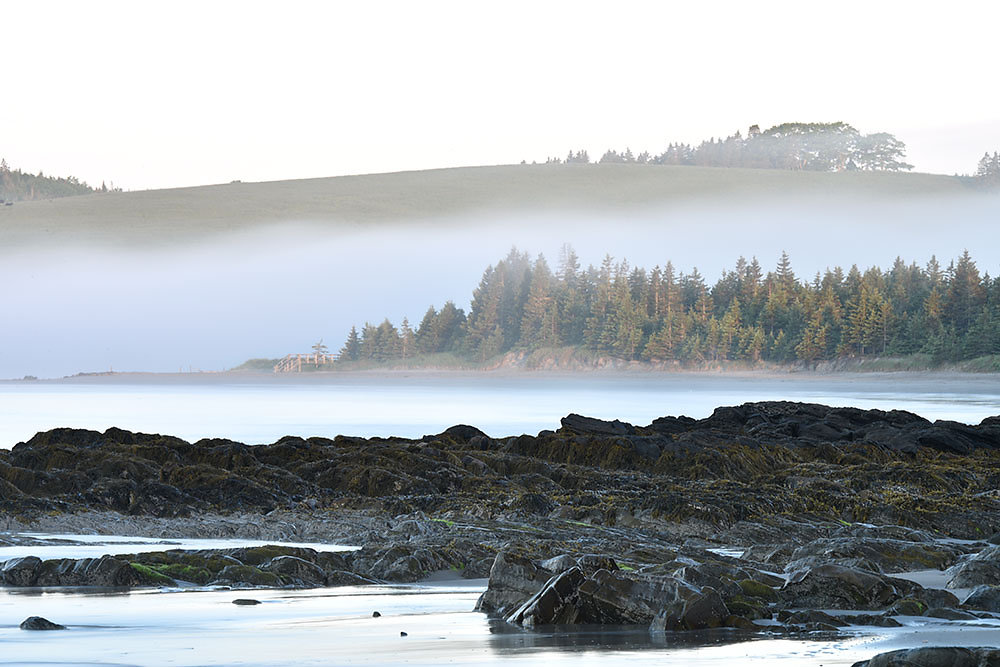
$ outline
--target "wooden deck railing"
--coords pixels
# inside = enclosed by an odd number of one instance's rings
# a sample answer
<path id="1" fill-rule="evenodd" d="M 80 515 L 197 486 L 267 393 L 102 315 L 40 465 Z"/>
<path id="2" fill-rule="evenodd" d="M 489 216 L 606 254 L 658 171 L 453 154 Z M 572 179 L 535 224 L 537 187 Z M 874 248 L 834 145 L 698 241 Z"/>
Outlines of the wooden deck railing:
<path id="1" fill-rule="evenodd" d="M 306 353 L 302 354 L 288 354 L 274 365 L 273 370 L 276 373 L 291 372 L 301 372 L 304 364 L 307 367 L 318 367 L 333 364 L 336 359 L 336 355 L 332 354 L 312 353 Z"/>

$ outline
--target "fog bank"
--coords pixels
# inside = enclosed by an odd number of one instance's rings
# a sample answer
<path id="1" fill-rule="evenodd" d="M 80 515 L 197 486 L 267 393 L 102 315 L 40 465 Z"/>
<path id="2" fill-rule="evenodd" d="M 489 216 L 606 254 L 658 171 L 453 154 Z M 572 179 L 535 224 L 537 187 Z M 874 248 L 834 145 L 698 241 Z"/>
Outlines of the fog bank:
<path id="1" fill-rule="evenodd" d="M 108 370 L 222 370 L 252 357 L 279 357 L 291 352 L 304 352 L 321 337 L 333 351 L 339 348 L 351 325 L 391 318 L 397 325 L 405 315 L 415 327 L 429 305 L 451 300 L 465 308 L 484 269 L 516 246 L 532 255 L 543 253 L 555 268 L 562 243 L 574 245 L 583 265 L 600 263 L 605 254 L 650 269 L 671 260 L 678 271 L 689 272 L 696 266 L 710 284 L 740 256 L 757 257 L 765 270 L 772 270 L 782 249 L 790 254 L 796 275 L 802 280 L 835 265 L 888 268 L 896 256 L 924 265 L 933 254 L 944 265 L 968 248 L 981 270 L 995 276 L 1000 268 L 1000 197 L 965 197 L 904 202 L 891 200 L 711 203 L 618 212 L 566 210 L 543 213 L 496 213 L 410 225 L 386 225 L 359 231 L 329 230 L 303 220 L 166 249 L 112 249 L 80 243 L 25 247 L 0 255 L 0 307 L 4 315 L 0 377 L 53 376 Z"/>

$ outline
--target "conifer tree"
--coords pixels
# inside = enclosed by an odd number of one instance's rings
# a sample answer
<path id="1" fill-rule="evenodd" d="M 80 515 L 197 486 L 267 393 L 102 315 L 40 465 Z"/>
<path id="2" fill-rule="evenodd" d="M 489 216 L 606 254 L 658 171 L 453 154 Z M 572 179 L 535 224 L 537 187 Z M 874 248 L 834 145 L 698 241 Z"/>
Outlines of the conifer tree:
<path id="1" fill-rule="evenodd" d="M 346 361 L 356 361 L 360 358 L 361 352 L 361 341 L 356 327 L 352 325 L 346 341 L 339 353 L 339 359 Z"/>

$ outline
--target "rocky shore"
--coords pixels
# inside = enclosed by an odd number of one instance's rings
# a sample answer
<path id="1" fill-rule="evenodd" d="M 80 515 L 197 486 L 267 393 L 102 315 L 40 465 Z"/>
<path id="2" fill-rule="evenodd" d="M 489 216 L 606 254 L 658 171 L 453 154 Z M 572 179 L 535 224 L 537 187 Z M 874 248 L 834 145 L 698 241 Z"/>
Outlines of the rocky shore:
<path id="1" fill-rule="evenodd" d="M 739 632 L 838 632 L 847 625 L 892 626 L 909 616 L 971 621 L 1000 617 L 1000 416 L 975 425 L 928 421 L 909 413 L 770 402 L 719 408 L 705 420 L 666 416 L 645 427 L 569 415 L 558 430 L 497 440 L 467 425 L 418 439 L 284 438 L 271 445 L 251 446 L 226 440 L 187 442 L 168 436 L 61 429 L 45 432 L 0 454 L 0 502 L 8 533 L 25 530 L 179 537 L 241 537 L 281 541 L 313 541 L 357 545 L 358 551 L 335 553 L 275 546 L 218 550 L 170 551 L 88 559 L 11 558 L 0 569 L 5 586 L 163 586 L 302 587 L 419 581 L 440 570 L 489 581 L 477 608 L 522 628 L 579 624 L 641 625 L 656 633 L 727 627 Z"/>

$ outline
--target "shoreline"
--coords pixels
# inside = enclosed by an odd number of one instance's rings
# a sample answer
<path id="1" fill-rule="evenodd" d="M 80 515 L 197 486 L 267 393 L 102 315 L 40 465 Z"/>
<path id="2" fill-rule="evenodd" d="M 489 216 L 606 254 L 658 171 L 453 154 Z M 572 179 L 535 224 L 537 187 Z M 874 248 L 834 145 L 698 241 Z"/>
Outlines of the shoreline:
<path id="1" fill-rule="evenodd" d="M 677 367 L 665 368 L 638 365 L 627 367 L 597 367 L 585 369 L 541 369 L 517 367 L 475 368 L 420 367 L 408 368 L 387 367 L 289 373 L 241 370 L 178 372 L 135 371 L 84 372 L 60 377 L 40 378 L 0 378 L 0 384 L 10 385 L 92 383 L 148 384 L 241 383 L 307 384 L 359 378 L 380 378 L 393 379 L 411 377 L 436 378 L 585 378 L 698 377 L 828 379 L 846 378 L 913 377 L 925 376 L 939 378 L 1000 379 L 1000 372 L 964 370 L 953 368 L 897 369 L 844 369 L 802 368 L 793 366 L 694 368 Z"/>

